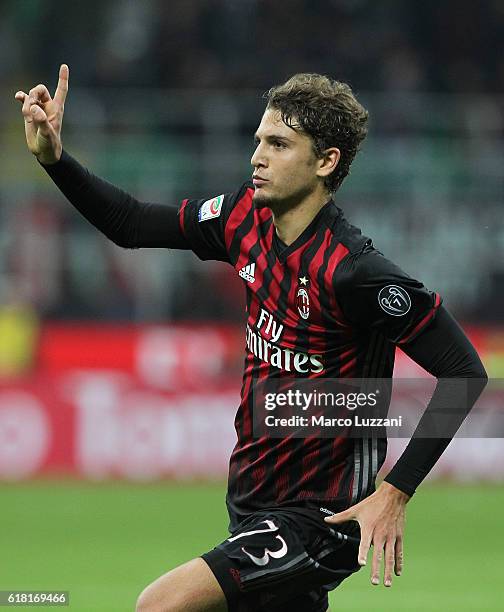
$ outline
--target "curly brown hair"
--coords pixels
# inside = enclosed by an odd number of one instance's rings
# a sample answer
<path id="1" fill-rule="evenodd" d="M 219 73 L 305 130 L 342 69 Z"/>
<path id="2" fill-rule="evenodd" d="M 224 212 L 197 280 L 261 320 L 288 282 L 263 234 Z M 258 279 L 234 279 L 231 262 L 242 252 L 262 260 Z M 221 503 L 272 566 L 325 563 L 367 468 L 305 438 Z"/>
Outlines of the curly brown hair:
<path id="1" fill-rule="evenodd" d="M 325 150 L 330 147 L 337 147 L 342 153 L 337 167 L 325 180 L 325 185 L 330 192 L 335 192 L 349 173 L 350 166 L 367 134 L 368 111 L 357 101 L 349 85 L 318 74 L 308 73 L 301 73 L 293 76 L 283 84 L 271 88 L 264 96 L 268 100 L 267 107 L 279 111 L 284 123 L 293 129 L 305 131 L 312 139 L 316 157 L 321 158 Z"/>

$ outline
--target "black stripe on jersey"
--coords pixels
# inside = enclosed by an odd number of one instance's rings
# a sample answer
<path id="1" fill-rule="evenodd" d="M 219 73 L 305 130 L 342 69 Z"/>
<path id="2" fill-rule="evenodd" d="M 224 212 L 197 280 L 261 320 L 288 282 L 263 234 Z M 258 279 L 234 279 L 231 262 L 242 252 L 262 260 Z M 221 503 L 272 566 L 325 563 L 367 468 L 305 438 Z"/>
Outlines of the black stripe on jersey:
<path id="1" fill-rule="evenodd" d="M 319 269 L 317 276 L 317 285 L 319 288 L 319 299 L 321 310 L 321 315 L 325 328 L 330 329 L 334 325 L 330 315 L 331 311 L 331 303 L 329 295 L 325 287 L 325 275 L 331 259 L 339 245 L 339 241 L 333 239 L 329 248 L 325 252 L 322 266 Z M 322 445 L 322 451 L 325 451 L 324 456 L 319 456 L 319 461 L 322 466 L 327 458 L 326 453 L 333 454 L 335 446 L 339 442 L 336 437 L 330 445 Z M 327 377 L 339 377 L 340 362 L 338 361 L 330 372 L 326 372 Z M 336 497 L 346 484 L 344 474 L 340 481 L 336 491 L 331 492 Z M 327 486 L 324 498 L 327 499 L 327 492 L 332 489 L 332 483 L 330 471 L 327 475 Z M 334 466 L 333 478 L 338 478 L 339 467 Z M 327 339 L 326 341 L 326 352 L 327 350 Z M 333 464 L 328 460 L 329 465 Z"/>
<path id="2" fill-rule="evenodd" d="M 254 224 L 254 207 L 252 203 L 244 218 L 240 224 L 236 229 L 231 241 L 229 252 L 229 259 L 233 267 L 236 263 L 240 254 L 240 248 L 242 240 L 249 234 Z"/>
<path id="3" fill-rule="evenodd" d="M 260 238 L 262 237 L 266 244 L 267 236 L 273 222 L 273 217 L 271 216 L 260 224 L 258 230 L 258 234 Z M 266 260 L 268 264 L 264 274 L 269 273 L 269 278 L 267 286 L 268 288 L 272 278 L 271 268 L 275 263 L 275 257 L 273 252 L 271 248 L 266 250 Z M 264 281 L 260 291 L 263 287 L 267 285 Z M 275 231 L 273 228 L 273 234 Z"/>
<path id="4" fill-rule="evenodd" d="M 237 430 L 238 441 L 243 442 L 245 438 L 245 421 L 247 417 L 246 411 L 247 407 L 243 405 L 244 403 L 243 398 L 249 397 L 252 391 L 251 384 L 251 378 L 249 381 L 247 373 L 250 365 L 249 351 L 245 351 L 244 364 L 244 373 L 241 390 L 241 402 L 239 412 L 236 420 L 238 425 Z M 250 313 L 252 304 L 252 297 L 250 292 L 246 290 L 246 310 L 247 314 Z M 232 484 L 236 484 L 237 492 L 238 493 L 239 482 L 238 482 L 237 478 L 231 480 Z M 236 476 L 237 476 L 242 465 L 240 462 L 240 465 L 236 466 Z M 251 366 L 255 368 L 255 363 Z"/>
<path id="5" fill-rule="evenodd" d="M 244 438 L 243 426 L 245 418 L 253 419 L 252 411 L 253 407 L 254 388 L 258 378 L 259 367 L 261 363 L 260 357 L 253 355 L 253 369 L 251 375 L 251 382 L 248 395 L 244 397 L 242 409 L 246 414 L 242 414 L 241 425 L 238 439 L 243 442 Z M 275 256 L 271 249 L 266 250 L 266 259 L 267 265 L 264 271 L 261 286 L 257 291 L 260 303 L 264 303 L 269 295 L 269 287 L 273 278 L 271 267 L 275 264 Z M 258 233 L 259 237 L 250 250 L 249 256 L 249 260 L 255 261 L 261 254 L 261 237 L 265 237 L 271 226 L 272 220 L 272 216 L 262 224 Z M 239 500 L 243 491 L 246 496 L 247 492 L 254 488 L 255 484 L 254 480 L 242 475 L 233 484 Z M 249 451 L 247 460 L 250 464 L 257 459 L 259 454 L 259 449 L 254 453 Z M 247 285 L 247 309 L 249 313 L 252 300 L 252 294 Z M 245 458 L 243 458 L 236 472 L 237 476 L 242 468 Z"/>
<path id="6" fill-rule="evenodd" d="M 287 473 L 288 482 L 285 492 L 289 495 L 292 488 L 291 483 L 299 483 L 302 479 L 304 467 L 303 464 L 303 450 L 305 447 L 306 438 L 291 438 L 284 448 L 274 453 L 275 457 L 272 466 L 267 466 L 273 469 L 278 457 L 286 453 L 290 455 L 297 451 L 298 455 L 295 461 L 291 461 Z M 325 226 L 322 225 L 318 230 L 312 242 L 301 255 L 298 269 L 296 279 L 307 274 L 307 270 L 315 255 L 321 247 L 325 239 Z M 309 328 L 303 320 L 299 319 L 295 328 L 296 334 L 293 344 L 295 352 L 309 352 Z M 291 277 L 282 297 L 281 304 L 285 313 L 287 306 L 287 297 L 290 292 L 292 281 Z M 285 372 L 282 377 L 287 377 Z"/>
<path id="7" fill-rule="evenodd" d="M 243 460 L 238 464 L 236 459 L 230 462 L 230 467 L 228 477 L 228 492 L 226 498 L 227 505 L 232 507 L 231 496 L 235 499 L 241 494 L 240 486 L 241 482 L 239 475 Z M 248 397 L 250 393 L 254 363 L 250 364 L 250 354 L 246 353 L 244 360 L 244 374 L 241 391 L 241 397 Z M 235 426 L 237 433 L 237 444 L 241 443 L 244 439 L 244 431 L 246 415 L 241 405 L 235 418 Z M 248 372 L 249 368 L 252 368 L 249 376 Z M 233 453 L 236 451 L 233 448 Z"/>
<path id="8" fill-rule="evenodd" d="M 277 303 L 277 308 L 271 314 L 281 322 L 283 318 L 280 313 L 285 312 L 287 304 L 287 297 L 291 283 L 291 273 L 287 266 L 284 266 L 284 273 L 279 285 L 277 297 L 270 292 L 257 294 L 261 301 L 268 297 L 272 298 L 272 301 Z M 276 449 L 283 441 L 283 439 L 269 439 L 267 443 L 270 451 L 264 458 L 265 469 L 268 475 L 275 475 L 275 470 L 276 458 L 278 453 Z M 265 372 L 264 380 L 281 377 L 281 370 L 270 364 Z M 265 496 L 273 502 L 277 500 L 278 493 L 277 488 L 277 478 L 272 479 L 272 490 L 265 490 Z M 276 266 L 276 256 L 273 247 L 268 254 L 268 268 Z M 288 475 L 288 470 L 283 471 Z M 275 452 L 271 452 L 273 448 L 275 448 Z"/>
<path id="9" fill-rule="evenodd" d="M 368 347 L 362 372 L 362 378 L 367 378 L 376 377 L 376 373 L 378 369 L 378 365 L 381 358 L 383 357 L 382 352 L 385 338 L 378 331 L 372 331 L 371 338 Z"/>
<path id="10" fill-rule="evenodd" d="M 274 255 L 272 253 L 270 249 L 266 253 L 266 257 L 267 265 L 263 274 L 262 285 L 257 292 L 263 302 L 264 302 L 268 294 L 268 289 L 273 277 L 272 275 L 271 268 L 275 261 Z M 256 261 L 261 253 L 261 245 L 260 243 L 261 237 L 266 237 L 272 222 L 272 217 L 271 217 L 262 223 L 258 232 L 258 239 L 251 248 L 249 254 L 249 261 Z M 248 314 L 250 311 L 252 300 L 252 294 L 247 285 L 246 297 L 247 309 Z"/>
<path id="11" fill-rule="evenodd" d="M 259 358 L 254 355 L 252 357 L 253 364 L 249 382 L 245 375 L 242 386 L 242 403 L 240 408 L 241 412 L 238 422 L 238 441 L 243 443 L 245 439 L 245 422 L 249 420 L 253 431 L 253 423 L 252 404 L 250 400 L 253 396 L 254 392 L 254 387 L 258 374 L 258 370 L 260 363 Z M 248 482 L 245 476 L 240 476 L 240 472 L 244 466 L 245 457 L 243 457 L 238 466 L 234 469 L 229 482 L 228 495 L 233 487 L 233 500 L 239 501 L 243 493 L 245 493 L 253 487 L 253 482 Z M 251 218 L 253 222 L 253 216 L 247 219 L 254 207 L 251 207 L 247 216 L 237 229 L 232 241 L 238 240 L 238 246 L 241 242 L 240 233 L 244 237 L 248 234 L 251 228 L 247 227 Z M 251 248 L 249 254 L 249 260 L 255 261 L 261 253 L 261 232 L 259 232 L 259 237 Z M 247 289 L 246 293 L 247 311 L 250 314 L 252 302 L 252 293 Z M 270 218 L 261 226 L 266 233 L 271 224 L 272 219 Z M 246 369 L 249 362 L 248 352 L 246 353 L 244 363 Z M 248 392 L 246 392 L 247 381 L 249 384 Z M 251 452 L 248 457 L 252 457 Z"/>
<path id="12" fill-rule="evenodd" d="M 287 303 L 287 298 L 292 280 L 291 273 L 288 267 L 284 264 L 284 274 L 280 283 L 277 301 L 277 307 L 273 314 L 279 321 L 283 320 L 282 312 L 286 313 Z M 270 448 L 275 448 L 275 452 L 270 452 L 268 458 L 265 458 L 266 471 L 271 474 L 275 474 L 275 467 L 279 453 L 278 446 L 284 443 L 284 439 L 270 441 Z M 277 370 L 271 363 L 267 372 L 267 378 L 281 378 L 282 374 L 281 370 Z M 274 489 L 270 491 L 271 499 L 278 501 L 278 481 L 276 477 L 273 485 Z M 288 469 L 282 470 L 288 479 L 289 475 Z M 290 484 L 287 482 L 287 492 Z"/>
<path id="13" fill-rule="evenodd" d="M 340 244 L 337 240 L 331 240 L 331 246 L 325 252 L 322 266 L 319 269 L 317 277 L 317 284 L 319 288 L 319 300 L 321 308 L 321 315 L 325 326 L 328 330 L 334 325 L 330 315 L 331 311 L 331 303 L 329 294 L 325 289 L 325 275 L 331 258 Z M 339 370 L 340 364 L 338 363 L 338 369 L 337 373 L 334 368 L 330 373 L 325 373 L 333 376 L 339 376 Z"/>
<path id="14" fill-rule="evenodd" d="M 263 273 L 262 285 L 258 288 L 257 293 L 258 298 L 261 303 L 265 303 L 269 295 L 269 288 L 273 279 L 272 269 L 276 263 L 275 259 L 275 255 L 272 249 L 268 249 L 266 253 L 266 259 L 267 265 Z M 272 223 L 272 217 L 271 217 L 261 225 L 260 237 L 266 237 Z M 261 250 L 259 239 L 251 250 L 251 259 L 252 257 L 252 252 L 257 248 L 259 254 Z M 256 254 L 253 259 L 257 259 Z"/>
<path id="15" fill-rule="evenodd" d="M 245 419 L 250 420 L 252 432 L 251 436 L 253 439 L 253 399 L 261 361 L 259 357 L 253 354 L 252 358 L 253 362 L 253 367 L 250 376 L 250 384 L 248 394 L 243 396 L 244 398 L 242 409 L 243 411 L 241 423 L 242 427 L 240 433 L 239 440 L 243 442 L 248 443 L 243 432 Z M 248 456 L 242 458 L 237 474 L 237 481 L 234 483 L 239 497 L 246 495 L 254 486 L 253 478 L 249 480 L 245 475 L 240 475 L 241 470 L 245 467 L 244 462 L 252 463 L 255 458 L 253 453 L 249 451 Z M 260 253 L 261 249 L 259 240 L 257 240 L 250 250 L 250 259 L 255 260 Z M 250 291 L 247 289 L 247 300 L 250 309 L 251 296 Z"/>

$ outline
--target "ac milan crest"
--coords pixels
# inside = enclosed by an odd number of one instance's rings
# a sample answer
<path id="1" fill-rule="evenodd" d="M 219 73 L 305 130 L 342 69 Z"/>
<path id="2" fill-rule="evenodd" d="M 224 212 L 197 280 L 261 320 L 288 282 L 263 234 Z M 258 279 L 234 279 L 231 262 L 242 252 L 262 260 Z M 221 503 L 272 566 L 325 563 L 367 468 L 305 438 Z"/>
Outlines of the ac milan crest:
<path id="1" fill-rule="evenodd" d="M 310 312 L 310 301 L 308 292 L 309 286 L 309 279 L 303 276 L 299 278 L 300 285 L 298 288 L 296 296 L 296 304 L 300 315 L 304 320 L 308 319 Z"/>

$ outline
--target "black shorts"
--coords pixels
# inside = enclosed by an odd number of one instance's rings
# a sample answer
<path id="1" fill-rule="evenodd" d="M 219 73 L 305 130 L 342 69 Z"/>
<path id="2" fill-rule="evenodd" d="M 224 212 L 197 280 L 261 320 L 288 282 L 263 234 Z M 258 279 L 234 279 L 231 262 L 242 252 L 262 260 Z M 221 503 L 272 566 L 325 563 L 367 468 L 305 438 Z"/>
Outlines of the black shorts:
<path id="1" fill-rule="evenodd" d="M 287 507 L 256 512 L 242 522 L 229 538 L 210 551 L 202 555 L 216 577 L 226 597 L 229 612 L 325 612 L 328 608 L 328 592 L 336 587 L 348 576 L 360 569 L 357 560 L 360 541 L 360 527 L 353 521 L 333 527 L 324 522 L 322 513 L 314 510 Z"/>

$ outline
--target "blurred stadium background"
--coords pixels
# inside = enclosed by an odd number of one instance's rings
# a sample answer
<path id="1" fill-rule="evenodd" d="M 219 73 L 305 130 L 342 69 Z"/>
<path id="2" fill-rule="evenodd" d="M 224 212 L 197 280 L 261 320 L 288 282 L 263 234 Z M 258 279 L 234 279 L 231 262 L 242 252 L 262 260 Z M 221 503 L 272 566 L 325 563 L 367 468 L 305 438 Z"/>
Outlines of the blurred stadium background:
<path id="1" fill-rule="evenodd" d="M 336 199 L 349 218 L 374 238 L 379 249 L 442 296 L 474 341 L 492 378 L 503 378 L 504 366 L 504 103 L 504 3 L 500 1 L 374 2 L 367 0 L 143 0 L 73 3 L 56 0 L 0 0 L 0 111 L 2 160 L 0 171 L 0 589 L 70 589 L 72 610 L 133 610 L 136 594 L 157 575 L 223 540 L 227 524 L 224 503 L 226 464 L 234 439 L 232 423 L 239 393 L 243 346 L 243 289 L 233 270 L 213 261 L 202 264 L 192 253 L 158 250 L 126 251 L 109 242 L 73 211 L 25 148 L 22 119 L 13 94 L 43 81 L 53 92 L 60 62 L 69 63 L 71 73 L 63 133 L 65 148 L 93 171 L 144 200 L 174 203 L 184 197 L 208 197 L 234 189 L 249 176 L 253 134 L 263 110 L 262 92 L 298 71 L 318 71 L 349 82 L 371 112 L 370 135 Z M 502 439 L 456 439 L 408 509 L 406 573 L 391 591 L 372 589 L 364 570 L 332 595 L 333 610 L 499 610 L 502 605 L 502 522 L 504 455 Z M 396 374 L 411 377 L 419 372 L 399 353 Z M 395 459 L 405 441 L 392 441 L 388 465 Z"/>

